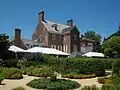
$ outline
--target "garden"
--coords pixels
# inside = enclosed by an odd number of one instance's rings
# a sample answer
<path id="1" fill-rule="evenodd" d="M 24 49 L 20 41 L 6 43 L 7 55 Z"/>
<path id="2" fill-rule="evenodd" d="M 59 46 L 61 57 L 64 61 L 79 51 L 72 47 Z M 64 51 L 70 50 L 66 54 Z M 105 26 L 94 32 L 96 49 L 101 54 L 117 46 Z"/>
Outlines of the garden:
<path id="1" fill-rule="evenodd" d="M 26 84 L 27 86 L 38 89 L 58 90 L 63 90 L 79 88 L 81 86 L 78 82 L 74 81 L 73 80 L 76 79 L 88 79 L 97 77 L 101 77 L 99 78 L 98 79 L 98 83 L 104 84 L 101 89 L 103 90 L 106 90 L 102 88 L 107 87 L 110 88 L 119 88 L 120 78 L 119 80 L 120 66 L 119 68 L 120 61 L 119 59 L 101 58 L 87 58 L 83 57 L 67 58 L 60 57 L 58 58 L 53 56 L 47 55 L 39 55 L 39 61 L 23 59 L 13 59 L 7 60 L 0 62 L 1 63 L 0 72 L 0 84 L 2 84 L 2 81 L 5 79 L 14 80 L 18 80 L 24 78 L 23 76 L 25 75 L 37 77 L 41 77 L 37 79 L 34 79 Z M 93 90 L 97 90 L 98 87 L 94 85 L 92 86 L 86 86 L 82 87 L 82 90 L 90 90 L 88 89 L 84 89 L 87 88 L 97 88 L 95 89 L 90 89 Z M 110 77 L 107 77 L 105 71 L 107 69 L 114 71 Z M 57 78 L 57 74 L 61 74 L 61 78 Z M 18 90 L 20 89 L 15 89 Z M 74 79 L 72 80 L 70 79 Z M 107 90 L 109 90 L 108 88 Z M 116 89 L 112 89 L 114 90 Z"/>

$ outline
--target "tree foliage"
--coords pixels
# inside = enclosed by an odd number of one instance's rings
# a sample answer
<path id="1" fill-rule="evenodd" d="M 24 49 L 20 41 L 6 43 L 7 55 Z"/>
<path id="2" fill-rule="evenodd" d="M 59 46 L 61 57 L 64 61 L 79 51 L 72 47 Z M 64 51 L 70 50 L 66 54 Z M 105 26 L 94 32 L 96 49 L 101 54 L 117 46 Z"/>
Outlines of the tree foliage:
<path id="1" fill-rule="evenodd" d="M 120 57 L 120 36 L 114 36 L 109 39 L 104 41 L 103 45 L 104 51 L 105 54 L 110 57 Z"/>
<path id="2" fill-rule="evenodd" d="M 2 59 L 6 59 L 7 57 L 8 55 L 9 57 L 8 50 L 8 49 L 11 43 L 8 39 L 9 37 L 4 33 L 2 34 L 0 34 L 0 58 Z"/>

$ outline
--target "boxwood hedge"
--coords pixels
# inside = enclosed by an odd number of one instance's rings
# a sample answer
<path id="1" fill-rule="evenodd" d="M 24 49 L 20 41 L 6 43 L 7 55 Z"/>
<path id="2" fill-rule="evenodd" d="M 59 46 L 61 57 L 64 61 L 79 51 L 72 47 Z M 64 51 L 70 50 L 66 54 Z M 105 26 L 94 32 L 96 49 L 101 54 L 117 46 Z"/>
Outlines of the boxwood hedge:
<path id="1" fill-rule="evenodd" d="M 45 56 L 45 61 L 43 63 L 50 66 L 53 70 L 62 74 L 71 74 L 69 73 L 75 74 L 73 73 L 77 74 L 81 74 L 79 73 L 84 74 L 95 74 L 96 76 L 100 76 L 105 75 L 105 65 L 103 61 L 104 60 L 102 60 L 95 58 L 62 58 L 48 57 L 50 58 L 46 57 Z"/>

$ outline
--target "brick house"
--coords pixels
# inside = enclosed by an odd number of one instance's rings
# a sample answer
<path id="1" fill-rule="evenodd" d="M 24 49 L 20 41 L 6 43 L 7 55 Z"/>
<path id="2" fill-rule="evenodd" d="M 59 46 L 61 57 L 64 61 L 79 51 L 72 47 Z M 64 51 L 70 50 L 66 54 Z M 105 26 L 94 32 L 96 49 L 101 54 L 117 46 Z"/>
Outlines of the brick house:
<path id="1" fill-rule="evenodd" d="M 73 54 L 80 53 L 86 53 L 94 50 L 95 46 L 94 44 L 94 40 L 91 40 L 86 38 L 82 38 L 80 37 L 80 33 L 75 25 L 73 25 L 73 20 L 69 20 L 65 23 L 67 24 L 61 24 L 49 21 L 44 19 L 44 11 L 40 11 L 42 12 L 38 13 L 38 23 L 35 30 L 32 35 L 32 40 L 29 40 L 21 39 L 21 30 L 19 29 L 15 29 L 14 41 L 14 45 L 24 49 L 33 48 L 31 47 L 37 46 L 44 47 L 55 48 L 59 50 Z"/>
<path id="2" fill-rule="evenodd" d="M 32 40 L 36 40 L 40 42 L 40 43 L 44 43 L 45 45 L 46 46 L 51 48 L 55 48 L 62 51 L 70 53 L 75 52 L 80 52 L 80 45 L 79 41 L 80 43 L 79 34 L 80 34 L 76 26 L 74 25 L 73 24 L 73 20 L 68 20 L 66 26 L 65 24 L 61 24 L 49 21 L 44 19 L 44 11 L 41 11 L 38 15 L 38 23 L 36 29 L 33 33 L 32 36 Z"/>
<path id="3" fill-rule="evenodd" d="M 95 41 L 87 38 L 82 37 L 81 39 L 80 37 L 80 47 L 81 53 L 86 53 L 94 50 L 95 48 Z"/>

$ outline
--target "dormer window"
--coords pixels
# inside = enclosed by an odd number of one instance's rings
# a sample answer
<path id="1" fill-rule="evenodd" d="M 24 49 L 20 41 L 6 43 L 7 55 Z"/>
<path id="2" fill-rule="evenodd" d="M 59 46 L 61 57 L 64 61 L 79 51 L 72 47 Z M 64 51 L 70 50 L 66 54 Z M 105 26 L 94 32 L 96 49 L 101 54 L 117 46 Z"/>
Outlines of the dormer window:
<path id="1" fill-rule="evenodd" d="M 57 24 L 53 24 L 52 27 L 57 31 L 58 31 L 57 27 L 59 26 Z"/>

